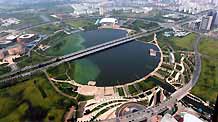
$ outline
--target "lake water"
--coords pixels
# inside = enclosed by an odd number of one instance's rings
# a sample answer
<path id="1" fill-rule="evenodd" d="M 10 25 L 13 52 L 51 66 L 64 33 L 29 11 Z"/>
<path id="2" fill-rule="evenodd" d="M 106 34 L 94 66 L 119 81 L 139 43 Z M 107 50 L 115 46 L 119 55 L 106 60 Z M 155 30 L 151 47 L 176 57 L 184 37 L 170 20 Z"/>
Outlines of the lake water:
<path id="1" fill-rule="evenodd" d="M 158 65 L 160 61 L 160 55 L 159 51 L 155 57 L 150 56 L 149 51 L 151 49 L 158 51 L 160 50 L 155 45 L 138 41 L 134 41 L 129 43 L 127 43 L 107 50 L 76 60 L 71 63 L 75 63 L 75 69 L 74 73 L 75 81 L 82 84 L 86 84 L 90 81 L 96 81 L 96 86 L 108 86 L 121 85 L 132 82 L 136 80 L 140 79 L 147 75 L 155 69 Z M 105 29 L 97 30 L 86 32 L 80 33 L 81 37 L 85 40 L 83 43 L 84 47 L 88 47 L 92 46 L 109 41 L 126 36 L 126 31 L 119 30 Z"/>

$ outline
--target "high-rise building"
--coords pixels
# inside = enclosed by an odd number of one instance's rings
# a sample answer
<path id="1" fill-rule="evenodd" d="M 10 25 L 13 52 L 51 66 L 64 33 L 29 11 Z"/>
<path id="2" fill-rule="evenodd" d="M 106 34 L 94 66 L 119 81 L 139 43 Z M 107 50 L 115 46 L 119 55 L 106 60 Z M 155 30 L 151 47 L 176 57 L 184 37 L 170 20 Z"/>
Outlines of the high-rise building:
<path id="1" fill-rule="evenodd" d="M 101 7 L 99 9 L 99 13 L 102 17 L 104 14 L 104 9 L 105 8 Z"/>
<path id="2" fill-rule="evenodd" d="M 208 11 L 208 16 L 212 16 L 213 17 L 212 20 L 211 27 L 214 27 L 215 26 L 215 22 L 217 17 L 217 11 L 213 11 L 213 10 L 209 12 Z"/>
<path id="3" fill-rule="evenodd" d="M 211 30 L 213 23 L 213 16 L 208 16 L 209 19 L 207 27 L 207 31 Z"/>
<path id="4" fill-rule="evenodd" d="M 211 30 L 211 26 L 212 28 L 211 24 L 212 26 L 213 16 L 204 16 L 203 18 L 202 16 L 202 21 L 200 26 L 200 30 L 207 31 Z"/>
<path id="5" fill-rule="evenodd" d="M 207 30 L 208 22 L 209 22 L 209 18 L 207 17 L 202 17 L 202 19 L 200 27 L 201 30 Z"/>
<path id="6" fill-rule="evenodd" d="M 218 14 L 217 14 L 214 24 L 216 26 L 218 26 Z"/>
<path id="7" fill-rule="evenodd" d="M 199 30 L 200 29 L 201 21 L 202 20 L 197 19 L 199 20 L 194 21 L 189 23 L 189 28 L 191 28 L 193 30 Z"/>

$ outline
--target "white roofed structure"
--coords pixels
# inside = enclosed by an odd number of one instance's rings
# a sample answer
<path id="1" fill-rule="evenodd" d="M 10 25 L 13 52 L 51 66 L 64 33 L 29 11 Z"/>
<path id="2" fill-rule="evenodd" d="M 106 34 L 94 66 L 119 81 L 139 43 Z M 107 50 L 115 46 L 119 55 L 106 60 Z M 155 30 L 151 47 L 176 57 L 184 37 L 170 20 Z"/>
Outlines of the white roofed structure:
<path id="1" fill-rule="evenodd" d="M 177 121 L 174 117 L 169 114 L 165 114 L 163 118 L 162 118 L 160 122 L 177 122 Z"/>
<path id="2" fill-rule="evenodd" d="M 108 23 L 117 24 L 118 22 L 118 20 L 114 18 L 104 18 L 102 19 L 101 19 L 99 23 L 101 24 Z"/>
<path id="3" fill-rule="evenodd" d="M 15 35 L 17 36 L 13 35 L 9 35 L 11 36 L 7 36 L 6 39 L 7 40 L 13 40 L 17 38 L 19 36 Z"/>
<path id="4" fill-rule="evenodd" d="M 184 114 L 183 118 L 183 122 L 204 122 L 195 116 L 191 114 L 184 112 L 181 113 Z"/>
<path id="5" fill-rule="evenodd" d="M 26 39 L 31 38 L 35 36 L 35 34 L 26 34 L 22 35 L 18 38 L 22 39 Z"/>

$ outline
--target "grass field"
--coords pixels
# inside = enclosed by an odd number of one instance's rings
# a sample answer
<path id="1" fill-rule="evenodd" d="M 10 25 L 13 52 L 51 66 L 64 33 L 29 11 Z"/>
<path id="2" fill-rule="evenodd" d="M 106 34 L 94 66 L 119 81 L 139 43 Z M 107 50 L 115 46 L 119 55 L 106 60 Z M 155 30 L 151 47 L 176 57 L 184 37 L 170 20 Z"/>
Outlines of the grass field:
<path id="1" fill-rule="evenodd" d="M 124 96 L 125 94 L 122 87 L 118 88 L 117 89 L 120 96 Z"/>
<path id="2" fill-rule="evenodd" d="M 62 27 L 60 25 L 56 24 L 50 24 L 48 25 L 44 25 L 33 29 L 30 31 L 36 32 L 42 34 L 51 34 L 61 29 Z"/>
<path id="3" fill-rule="evenodd" d="M 54 78 L 58 80 L 67 80 L 68 79 L 66 73 L 67 72 L 69 67 L 67 63 L 62 63 L 64 64 L 61 64 L 55 67 L 51 67 L 47 69 L 47 71 L 50 77 Z"/>
<path id="4" fill-rule="evenodd" d="M 155 84 L 152 82 L 154 81 L 146 80 L 138 83 L 137 84 L 142 91 L 145 91 L 153 88 L 154 86 L 155 88 Z"/>
<path id="5" fill-rule="evenodd" d="M 0 75 L 2 75 L 6 73 L 9 73 L 11 70 L 11 68 L 3 64 L 4 65 L 0 65 Z"/>
<path id="6" fill-rule="evenodd" d="M 79 29 L 77 28 L 83 27 L 81 28 L 90 26 L 94 25 L 96 20 L 92 19 L 82 19 L 78 20 L 69 20 L 65 22 L 73 27 Z"/>
<path id="7" fill-rule="evenodd" d="M 128 90 L 131 95 L 134 95 L 138 93 L 136 89 L 133 85 L 129 85 L 128 88 Z"/>
<path id="8" fill-rule="evenodd" d="M 139 31 L 141 30 L 139 29 L 145 29 L 146 30 L 160 26 L 156 23 L 154 22 L 148 22 L 140 20 L 137 20 L 135 21 L 131 24 L 126 27 L 134 30 Z"/>
<path id="9" fill-rule="evenodd" d="M 31 53 L 31 57 L 25 56 L 21 57 L 18 59 L 16 59 L 16 62 L 19 62 L 17 64 L 20 68 L 31 65 L 37 64 L 41 62 L 46 61 L 49 59 L 50 59 L 50 58 L 40 55 L 33 51 Z"/>
<path id="10" fill-rule="evenodd" d="M 184 50 L 193 50 L 192 45 L 193 43 L 196 39 L 196 34 L 192 33 L 193 34 L 190 34 L 184 37 L 173 37 L 168 40 L 172 43 L 172 45 L 175 49 Z"/>
<path id="11" fill-rule="evenodd" d="M 201 54 L 210 56 L 211 57 L 218 58 L 218 40 L 214 40 L 206 37 L 202 39 L 204 40 L 202 41 L 201 42 L 201 43 L 199 47 Z"/>
<path id="12" fill-rule="evenodd" d="M 215 103 L 216 98 L 218 94 L 218 40 L 215 40 L 207 38 L 203 38 L 200 44 L 199 48 L 202 55 L 202 67 L 201 74 L 196 86 L 192 89 L 192 93 L 205 100 L 207 100 L 213 103 Z"/>
<path id="13" fill-rule="evenodd" d="M 172 38 L 171 41 L 173 41 L 175 45 L 176 46 L 184 50 L 194 50 L 192 48 L 192 44 L 195 40 L 196 38 L 196 34 L 192 33 L 193 34 L 189 34 L 189 35 L 182 38 L 176 37 Z"/>
<path id="14" fill-rule="evenodd" d="M 5 122 L 13 122 L 34 121 L 41 121 L 50 122 L 48 121 L 58 122 L 63 121 L 63 116 L 66 111 L 70 106 L 75 105 L 76 105 L 76 101 L 68 99 L 59 95 L 52 87 L 49 83 L 44 77 L 43 75 L 38 75 L 36 76 L 30 80 L 16 85 L 8 88 L 1 89 L 0 92 L 0 105 L 1 103 L 0 110 L 0 121 Z"/>
<path id="15" fill-rule="evenodd" d="M 172 36 L 170 37 L 166 37 L 163 35 L 165 31 L 170 31 L 172 30 L 167 30 L 169 29 L 162 31 L 157 33 L 158 42 L 161 48 L 162 47 L 167 45 L 165 44 L 168 44 L 172 46 L 173 49 L 174 47 L 174 50 L 186 50 L 191 51 L 193 50 L 192 45 L 193 43 L 196 39 L 196 34 L 194 33 L 192 33 L 184 37 L 176 37 Z M 145 38 L 141 38 L 144 40 L 151 40 L 153 39 L 153 35 L 149 36 Z"/>

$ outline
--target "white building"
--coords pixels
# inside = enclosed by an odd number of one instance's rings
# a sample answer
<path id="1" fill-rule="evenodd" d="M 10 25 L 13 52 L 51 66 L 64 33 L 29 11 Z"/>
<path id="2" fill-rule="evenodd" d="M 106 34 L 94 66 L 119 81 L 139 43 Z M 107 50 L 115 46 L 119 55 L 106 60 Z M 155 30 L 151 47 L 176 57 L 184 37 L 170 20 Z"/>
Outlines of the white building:
<path id="1" fill-rule="evenodd" d="M 2 23 L 1 26 L 6 26 L 6 27 L 13 24 L 19 24 L 20 22 L 21 21 L 15 18 L 1 19 L 0 17 L 0 22 Z"/>
<path id="2" fill-rule="evenodd" d="M 17 35 L 10 35 L 6 37 L 6 40 L 9 41 L 16 41 L 16 38 L 19 36 Z"/>
<path id="3" fill-rule="evenodd" d="M 204 122 L 195 116 L 191 114 L 184 112 L 180 113 L 183 114 L 180 116 L 183 116 L 183 122 Z"/>
<path id="4" fill-rule="evenodd" d="M 165 114 L 163 118 L 162 118 L 160 122 L 178 122 L 174 117 L 169 114 Z"/>
<path id="5" fill-rule="evenodd" d="M 118 20 L 114 18 L 105 18 L 101 19 L 99 23 L 102 24 L 117 24 L 118 22 Z"/>

